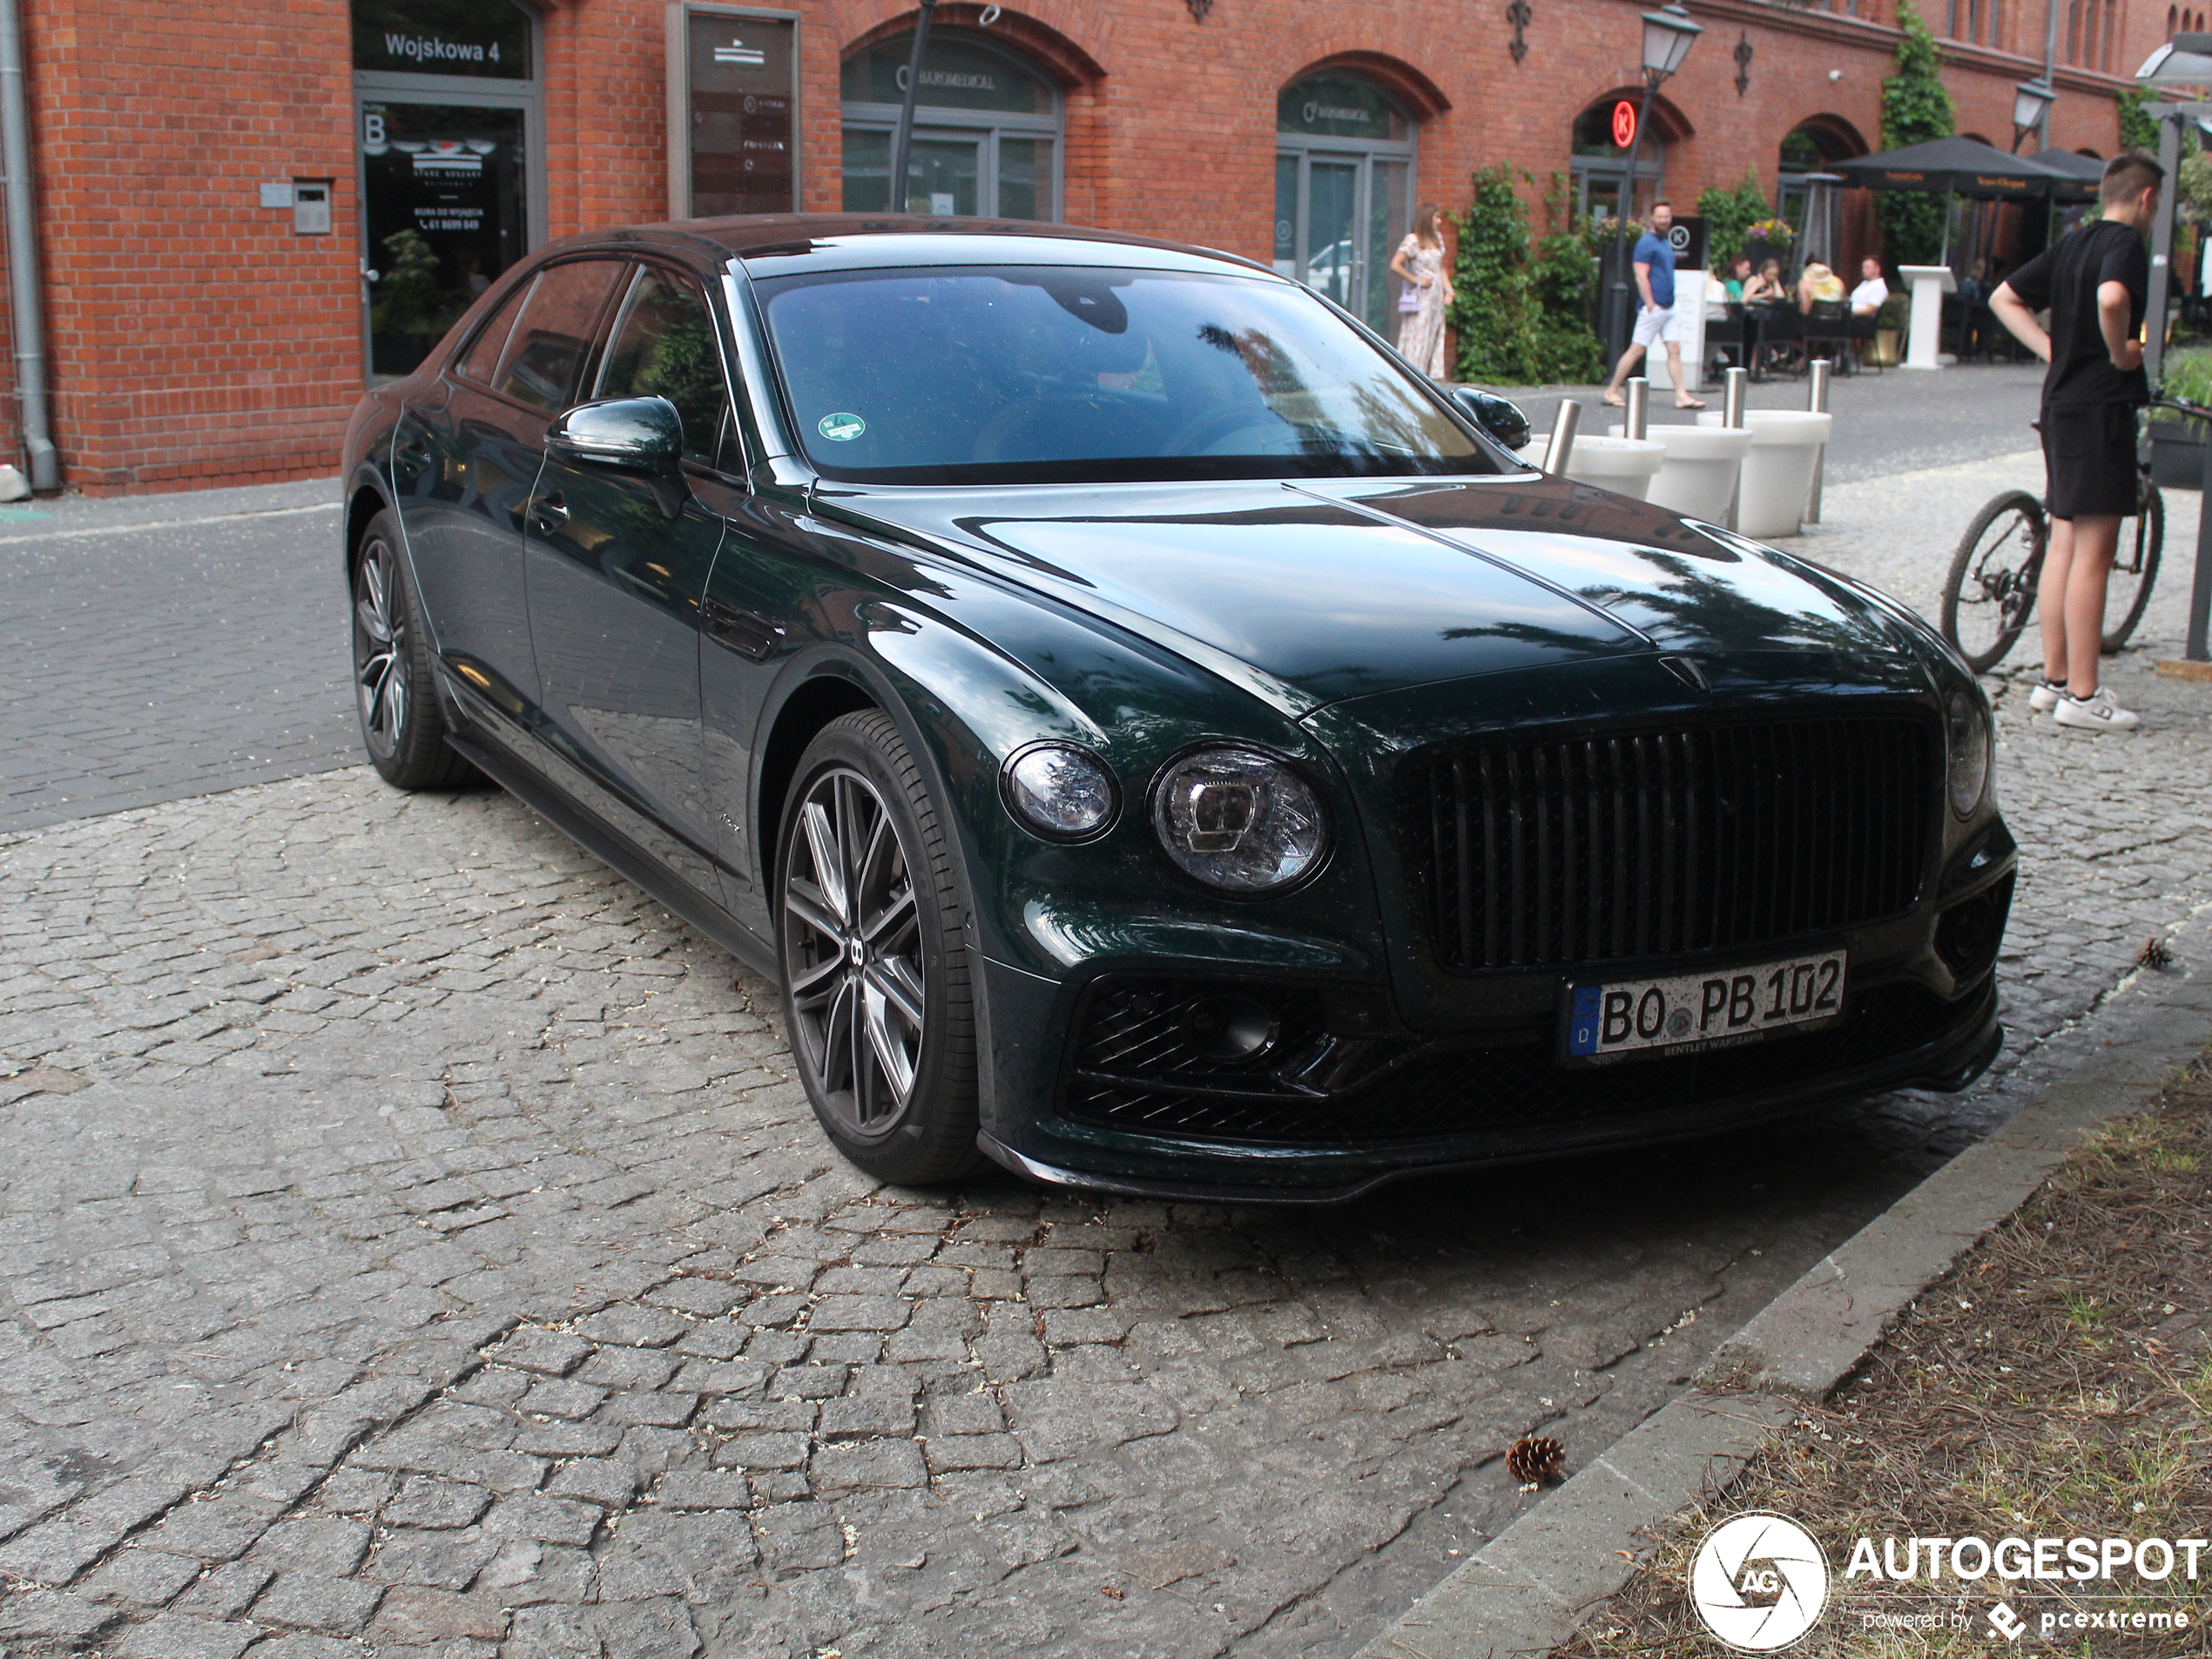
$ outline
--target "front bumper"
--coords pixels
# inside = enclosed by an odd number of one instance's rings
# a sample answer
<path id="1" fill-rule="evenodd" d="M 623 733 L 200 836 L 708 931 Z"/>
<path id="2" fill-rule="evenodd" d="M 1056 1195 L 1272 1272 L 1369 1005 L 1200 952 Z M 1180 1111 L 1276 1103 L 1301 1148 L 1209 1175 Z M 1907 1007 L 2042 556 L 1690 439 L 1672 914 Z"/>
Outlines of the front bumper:
<path id="1" fill-rule="evenodd" d="M 1395 1022 L 1385 998 L 1305 987 L 1333 1024 L 1358 1024 L 1370 1064 L 1349 1068 L 1350 1084 L 1318 1094 L 1235 1096 L 1220 1091 L 1103 1091 L 1087 1082 L 1075 1040 L 1092 993 L 987 963 L 993 1029 L 1025 1035 L 995 1043 L 999 1086 L 987 1111 L 979 1148 L 1012 1171 L 1053 1184 L 1188 1201 L 1340 1203 L 1402 1176 L 1540 1159 L 1705 1136 L 1800 1113 L 1825 1103 L 1907 1086 L 1955 1090 L 1982 1073 L 2002 1048 L 1993 974 L 1949 997 L 1917 975 L 1898 975 L 1851 992 L 1851 1016 L 1838 1027 L 1714 1055 L 1662 1056 L 1585 1071 L 1558 1068 L 1547 1037 L 1429 1037 Z M 1204 1109 L 1177 1110 L 1179 1098 Z"/>

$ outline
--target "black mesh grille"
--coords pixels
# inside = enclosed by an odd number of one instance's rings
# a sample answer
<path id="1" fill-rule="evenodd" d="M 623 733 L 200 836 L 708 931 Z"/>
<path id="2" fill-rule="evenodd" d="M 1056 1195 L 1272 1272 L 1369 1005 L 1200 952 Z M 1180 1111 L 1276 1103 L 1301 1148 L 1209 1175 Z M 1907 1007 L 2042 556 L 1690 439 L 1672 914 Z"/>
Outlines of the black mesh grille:
<path id="1" fill-rule="evenodd" d="M 1453 972 L 1527 968 L 1739 948 L 1851 926 L 1903 912 L 1913 902 L 1925 861 L 1935 781 L 1930 729 L 1916 719 L 1852 718 L 1730 725 L 1572 740 L 1507 743 L 1461 749 L 1412 762 L 1404 770 L 1409 860 L 1439 958 Z"/>
<path id="2" fill-rule="evenodd" d="M 2009 873 L 1986 891 L 1947 908 L 1938 920 L 1934 942 L 1939 954 L 1961 983 L 1971 982 L 1994 962 L 2008 915 L 2016 876 Z"/>
<path id="3" fill-rule="evenodd" d="M 1070 1079 L 1063 1111 L 1076 1121 L 1117 1130 L 1207 1140 L 1326 1146 L 1444 1136 L 1588 1122 L 1689 1106 L 1879 1062 L 1930 1044 L 1979 1016 L 1986 995 L 1953 1005 L 1918 986 L 1893 985 L 1851 995 L 1848 1019 L 1832 1028 L 1716 1052 L 1646 1059 L 1598 1068 L 1563 1069 L 1543 1044 L 1438 1050 L 1355 1090 L 1325 1097 L 1260 1093 L 1268 1084 L 1258 1079 L 1235 1093 L 1225 1086 L 1177 1089 L 1079 1073 Z"/>
<path id="4" fill-rule="evenodd" d="M 1311 1054 L 1326 1034 L 1321 996 L 1311 989 L 1261 984 L 1247 988 L 1224 982 L 1163 979 L 1101 981 L 1087 1004 L 1076 1058 L 1079 1068 L 1124 1076 L 1182 1076 L 1224 1079 L 1237 1086 L 1267 1088 L 1269 1076 Z M 1229 1057 L 1201 1048 L 1218 1021 L 1211 1017 L 1230 1001 L 1264 1008 L 1272 1018 L 1272 1037 L 1253 1054 Z"/>

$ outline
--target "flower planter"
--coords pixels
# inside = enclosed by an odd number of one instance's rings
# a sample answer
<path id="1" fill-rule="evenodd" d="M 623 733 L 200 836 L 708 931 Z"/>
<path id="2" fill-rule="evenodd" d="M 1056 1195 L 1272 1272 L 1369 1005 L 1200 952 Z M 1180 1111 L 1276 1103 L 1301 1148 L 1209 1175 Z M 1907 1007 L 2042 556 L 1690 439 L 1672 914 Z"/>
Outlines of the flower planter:
<path id="1" fill-rule="evenodd" d="M 1578 435 L 1572 447 L 1564 475 L 1575 482 L 1591 484 L 1635 499 L 1644 499 L 1653 476 L 1665 458 L 1664 447 L 1649 440 L 1632 440 L 1623 437 Z"/>
<path id="2" fill-rule="evenodd" d="M 1654 424 L 1647 427 L 1647 438 L 1665 447 L 1664 461 L 1651 482 L 1644 498 L 1652 503 L 1687 516 L 1716 523 L 1722 521 L 1737 490 L 1740 470 L 1754 441 L 1751 430 L 1701 424 Z"/>
<path id="3" fill-rule="evenodd" d="M 2153 420 L 2148 425 L 2153 482 L 2161 489 L 2202 489 L 2207 439 L 2205 427 L 2200 422 Z"/>
<path id="4" fill-rule="evenodd" d="M 1752 441 L 1743 468 L 1737 528 L 1744 536 L 1768 540 L 1798 535 L 1818 453 L 1831 434 L 1833 417 L 1830 414 L 1785 410 L 1751 410 L 1745 414 Z M 1716 413 L 1699 415 L 1699 425 L 1720 426 L 1722 415 Z"/>
<path id="5" fill-rule="evenodd" d="M 1865 354 L 1865 361 L 1871 367 L 1885 368 L 1895 367 L 1901 359 L 1902 331 L 1898 329 L 1878 328 L 1871 346 Z"/>

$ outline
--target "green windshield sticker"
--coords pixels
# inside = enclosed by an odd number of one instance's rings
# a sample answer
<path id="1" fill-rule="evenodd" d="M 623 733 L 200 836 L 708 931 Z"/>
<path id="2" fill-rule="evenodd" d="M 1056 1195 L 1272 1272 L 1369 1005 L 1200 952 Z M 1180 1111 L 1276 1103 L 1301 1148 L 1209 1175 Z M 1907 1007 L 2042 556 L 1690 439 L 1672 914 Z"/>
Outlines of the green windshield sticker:
<path id="1" fill-rule="evenodd" d="M 858 415 L 839 411 L 825 416 L 818 424 L 818 430 L 824 438 L 834 442 L 847 442 L 859 438 L 867 431 L 866 422 Z"/>

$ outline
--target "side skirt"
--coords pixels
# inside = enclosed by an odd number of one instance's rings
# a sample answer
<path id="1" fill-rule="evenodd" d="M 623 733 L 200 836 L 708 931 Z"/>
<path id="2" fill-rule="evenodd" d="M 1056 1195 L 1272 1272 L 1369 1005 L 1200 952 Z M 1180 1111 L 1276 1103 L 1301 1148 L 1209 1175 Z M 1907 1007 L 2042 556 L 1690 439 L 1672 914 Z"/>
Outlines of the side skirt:
<path id="1" fill-rule="evenodd" d="M 773 985 L 779 981 L 779 967 L 774 952 L 720 906 L 665 870 L 628 838 L 558 792 L 516 758 L 495 743 L 480 740 L 472 733 L 448 733 L 448 741 L 491 778 L 554 826 Z"/>

